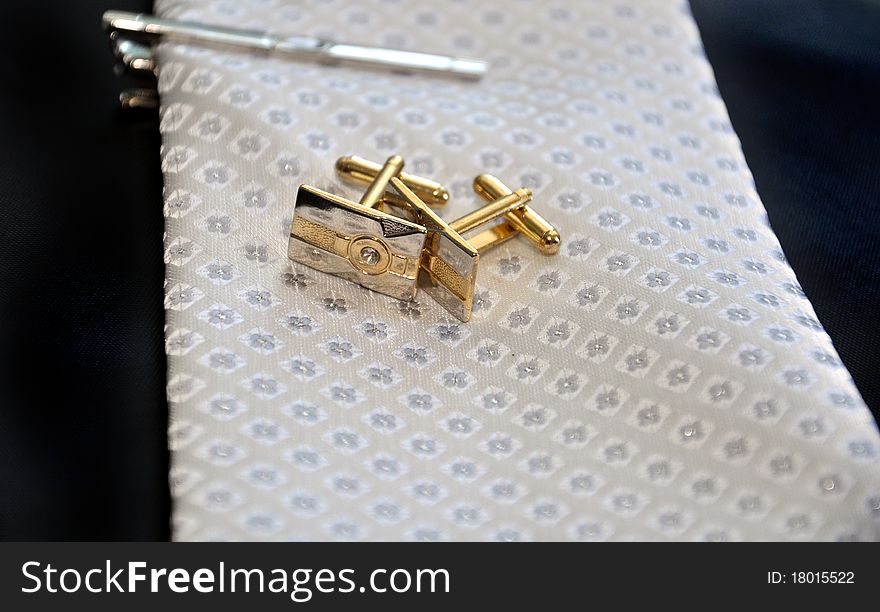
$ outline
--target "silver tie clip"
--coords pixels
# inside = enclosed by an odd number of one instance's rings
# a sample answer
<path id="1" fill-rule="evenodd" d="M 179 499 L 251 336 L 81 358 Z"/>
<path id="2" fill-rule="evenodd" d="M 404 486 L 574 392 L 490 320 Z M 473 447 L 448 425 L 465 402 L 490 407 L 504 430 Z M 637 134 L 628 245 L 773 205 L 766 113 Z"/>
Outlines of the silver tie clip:
<path id="1" fill-rule="evenodd" d="M 245 49 L 288 58 L 310 60 L 328 64 L 343 64 L 391 69 L 398 71 L 451 75 L 467 79 L 481 79 L 485 74 L 489 65 L 484 61 L 440 55 L 347 44 L 312 37 L 275 35 L 267 32 L 253 31 L 207 25 L 200 23 L 161 19 L 149 15 L 117 11 L 108 11 L 103 14 L 103 25 L 113 35 L 137 38 L 165 38 L 176 41 L 202 44 L 231 49 Z"/>

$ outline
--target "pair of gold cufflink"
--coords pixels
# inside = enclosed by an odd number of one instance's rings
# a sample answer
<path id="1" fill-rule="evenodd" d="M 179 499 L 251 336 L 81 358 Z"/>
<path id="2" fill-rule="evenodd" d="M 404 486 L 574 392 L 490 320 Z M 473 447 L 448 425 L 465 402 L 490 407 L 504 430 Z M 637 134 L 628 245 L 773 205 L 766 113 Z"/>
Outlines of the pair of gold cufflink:
<path id="1" fill-rule="evenodd" d="M 288 257 L 292 260 L 340 277 L 401 300 L 413 300 L 419 287 L 460 320 L 468 321 L 471 316 L 479 254 L 518 235 L 523 235 L 546 255 L 556 254 L 560 244 L 560 233 L 529 205 L 533 195 L 529 189 L 511 190 L 493 175 L 481 174 L 474 179 L 474 189 L 488 204 L 454 221 L 446 223 L 431 208 L 446 205 L 449 198 L 447 189 L 435 181 L 403 172 L 404 159 L 394 154 L 383 165 L 355 156 L 341 157 L 336 164 L 337 173 L 349 182 L 369 185 L 358 203 L 308 185 L 299 186 L 290 234 Z M 499 218 L 503 221 L 467 239 L 461 235 Z"/>

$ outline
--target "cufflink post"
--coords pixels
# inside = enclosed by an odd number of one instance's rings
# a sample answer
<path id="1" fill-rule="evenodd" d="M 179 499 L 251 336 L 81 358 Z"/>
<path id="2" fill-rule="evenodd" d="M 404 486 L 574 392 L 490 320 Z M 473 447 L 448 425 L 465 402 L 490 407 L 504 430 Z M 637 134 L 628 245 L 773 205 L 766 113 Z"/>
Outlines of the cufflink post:
<path id="1" fill-rule="evenodd" d="M 382 169 L 382 165 L 358 156 L 345 156 L 338 159 L 335 165 L 338 175 L 346 181 L 358 184 L 366 184 L 372 182 Z M 401 171 L 398 176 L 402 182 L 426 203 L 432 206 L 443 206 L 449 201 L 449 194 L 446 188 L 441 184 L 435 181 Z M 402 202 L 393 202 L 399 205 L 406 205 Z M 386 196 L 394 196 L 391 192 Z"/>
<path id="2" fill-rule="evenodd" d="M 548 255 L 557 253 L 561 243 L 561 238 L 557 229 L 532 208 L 528 206 L 523 206 L 506 214 L 505 219 L 514 229 L 536 245 L 541 252 Z M 514 192 L 500 180 L 491 174 L 481 174 L 474 179 L 474 189 L 480 196 L 489 201 L 495 201 Z"/>
<path id="3" fill-rule="evenodd" d="M 399 155 L 393 155 L 386 160 L 384 165 L 380 167 L 371 182 L 367 190 L 361 198 L 359 203 L 368 208 L 372 208 L 382 201 L 387 186 L 391 178 L 400 175 L 404 166 L 404 159 Z"/>

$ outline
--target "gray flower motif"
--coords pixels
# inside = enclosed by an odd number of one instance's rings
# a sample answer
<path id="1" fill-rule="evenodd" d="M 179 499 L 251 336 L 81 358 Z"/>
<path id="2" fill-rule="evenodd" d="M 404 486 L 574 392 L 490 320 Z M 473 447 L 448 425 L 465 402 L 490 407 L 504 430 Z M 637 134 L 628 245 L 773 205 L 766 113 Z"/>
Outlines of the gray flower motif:
<path id="1" fill-rule="evenodd" d="M 443 385 L 447 388 L 454 389 L 463 389 L 467 387 L 469 382 L 467 373 L 463 371 L 459 370 L 458 371 L 444 372 L 442 376 Z"/>
<path id="2" fill-rule="evenodd" d="M 222 123 L 218 117 L 212 117 L 205 120 L 199 124 L 198 129 L 199 134 L 203 137 L 210 137 L 219 134 L 222 129 Z"/>
<path id="3" fill-rule="evenodd" d="M 641 161 L 630 158 L 625 158 L 621 161 L 621 165 L 627 170 L 633 172 L 640 173 L 644 172 L 644 165 Z"/>
<path id="4" fill-rule="evenodd" d="M 244 89 L 236 89 L 229 93 L 229 99 L 232 104 L 237 105 L 244 105 L 249 103 L 252 101 L 253 97 L 252 93 L 248 90 Z"/>
<path id="5" fill-rule="evenodd" d="M 711 220 L 714 221 L 720 220 L 721 216 L 719 211 L 717 208 L 711 207 L 704 205 L 700 205 L 695 208 L 698 215 Z"/>
<path id="6" fill-rule="evenodd" d="M 646 368 L 649 364 L 649 357 L 646 349 L 642 349 L 626 356 L 624 362 L 625 366 L 629 372 L 634 372 Z"/>
<path id="7" fill-rule="evenodd" d="M 172 306 L 181 306 L 185 304 L 188 304 L 194 300 L 196 295 L 194 287 L 180 287 L 168 293 L 168 303 Z"/>
<path id="8" fill-rule="evenodd" d="M 591 251 L 591 243 L 589 239 L 585 238 L 579 238 L 581 239 L 574 240 L 568 243 L 566 247 L 567 252 L 570 257 L 582 257 L 588 255 Z"/>
<path id="9" fill-rule="evenodd" d="M 480 399 L 483 407 L 488 410 L 500 410 L 506 408 L 508 405 L 508 399 L 504 391 L 499 391 L 497 392 L 492 392 L 484 394 Z"/>
<path id="10" fill-rule="evenodd" d="M 768 273 L 768 269 L 765 263 L 752 260 L 746 260 L 742 262 L 742 265 L 746 270 L 754 273 L 763 275 Z"/>
<path id="11" fill-rule="evenodd" d="M 571 336 L 571 331 L 569 323 L 565 321 L 561 321 L 553 324 L 546 330 L 546 339 L 551 344 L 567 341 Z"/>
<path id="12" fill-rule="evenodd" d="M 404 347 L 402 350 L 403 359 L 407 362 L 412 364 L 423 365 L 428 363 L 429 359 L 429 352 L 427 348 L 423 347 Z"/>
<path id="13" fill-rule="evenodd" d="M 749 242 L 756 242 L 758 239 L 757 233 L 751 229 L 742 228 L 738 228 L 733 231 L 734 236 L 742 240 Z"/>
<path id="14" fill-rule="evenodd" d="M 297 333 L 308 334 L 314 330 L 314 323 L 311 317 L 304 315 L 290 315 L 287 319 L 287 323 L 290 329 Z"/>
<path id="15" fill-rule="evenodd" d="M 358 393 L 353 387 L 343 384 L 337 384 L 330 387 L 329 392 L 332 401 L 339 403 L 352 404 L 357 403 L 358 397 Z"/>
<path id="16" fill-rule="evenodd" d="M 758 293 L 753 296 L 753 299 L 757 302 L 763 305 L 773 308 L 777 308 L 781 306 L 780 299 L 776 295 L 765 293 Z"/>
<path id="17" fill-rule="evenodd" d="M 209 311 L 207 315 L 208 322 L 212 325 L 217 326 L 224 326 L 232 324 L 235 320 L 236 314 L 233 310 L 226 308 L 214 308 Z"/>
<path id="18" fill-rule="evenodd" d="M 289 362 L 290 370 L 295 375 L 307 379 L 313 379 L 317 374 L 317 364 L 312 360 L 301 358 L 294 358 Z"/>
<path id="19" fill-rule="evenodd" d="M 540 373 L 540 366 L 537 359 L 528 359 L 517 364 L 515 370 L 517 378 L 521 380 L 528 378 L 532 378 L 537 377 Z"/>
<path id="20" fill-rule="evenodd" d="M 673 183 L 665 182 L 661 182 L 659 185 L 660 190 L 665 194 L 674 197 L 678 198 L 683 196 L 683 192 L 682 188 L 678 185 Z"/>
<path id="21" fill-rule="evenodd" d="M 572 374 L 559 378 L 554 383 L 557 394 L 564 395 L 576 392 L 580 385 L 580 377 L 576 374 Z"/>
<path id="22" fill-rule="evenodd" d="M 628 270 L 633 266 L 633 258 L 625 253 L 617 254 L 608 257 L 605 261 L 605 265 L 608 271 L 613 273 L 616 272 L 620 272 Z"/>
<path id="23" fill-rule="evenodd" d="M 595 305 L 601 300 L 601 293 L 597 284 L 579 289 L 575 295 L 576 300 L 579 306 Z"/>
<path id="24" fill-rule="evenodd" d="M 746 456 L 748 452 L 749 448 L 747 441 L 743 438 L 736 438 L 725 443 L 723 449 L 724 452 L 728 459 L 734 459 Z"/>
<path id="25" fill-rule="evenodd" d="M 260 244 L 250 242 L 244 246 L 245 256 L 248 260 L 260 263 L 267 263 L 270 257 L 270 253 L 268 245 L 260 243 Z"/>
<path id="26" fill-rule="evenodd" d="M 209 278 L 213 280 L 226 281 L 232 280 L 234 273 L 234 269 L 232 265 L 227 263 L 213 262 L 207 265 L 205 269 Z"/>
<path id="27" fill-rule="evenodd" d="M 538 277 L 536 285 L 540 291 L 545 292 L 557 290 L 561 287 L 563 282 L 559 270 L 554 270 L 543 274 Z"/>
<path id="28" fill-rule="evenodd" d="M 657 271 L 652 271 L 647 273 L 645 277 L 645 282 L 647 286 L 652 288 L 669 287 L 672 281 L 670 273 L 664 270 L 659 270 Z"/>
<path id="29" fill-rule="evenodd" d="M 571 191 L 563 193 L 558 196 L 558 202 L 561 209 L 565 211 L 570 211 L 572 212 L 581 210 L 584 206 L 584 202 L 582 194 L 578 192 Z"/>
<path id="30" fill-rule="evenodd" d="M 246 208 L 254 208 L 263 209 L 267 206 L 269 198 L 266 189 L 262 188 L 251 189 L 243 193 L 243 203 Z"/>
<path id="31" fill-rule="evenodd" d="M 809 316 L 801 314 L 794 317 L 794 320 L 801 325 L 813 331 L 821 331 L 822 327 L 820 323 L 815 319 Z"/>
<path id="32" fill-rule="evenodd" d="M 462 328 L 460 324 L 456 323 L 450 324 L 438 324 L 435 328 L 436 334 L 438 339 L 444 342 L 450 343 L 454 343 L 460 340 L 462 336 Z"/>
<path id="33" fill-rule="evenodd" d="M 721 343 L 720 332 L 714 331 L 713 331 L 699 333 L 695 341 L 699 349 L 702 350 L 712 349 L 718 347 Z"/>
<path id="34" fill-rule="evenodd" d="M 228 171 L 225 167 L 217 165 L 210 165 L 203 169 L 203 176 L 205 183 L 212 185 L 216 184 L 221 185 L 227 183 L 229 180 L 229 175 Z"/>
<path id="35" fill-rule="evenodd" d="M 344 298 L 334 298 L 329 296 L 322 298 L 322 307 L 329 313 L 339 315 L 343 315 L 347 313 L 348 307 Z"/>
<path id="36" fill-rule="evenodd" d="M 497 343 L 492 343 L 483 345 L 477 348 L 476 355 L 478 362 L 483 363 L 494 362 L 501 358 L 502 352 L 501 346 Z"/>
<path id="37" fill-rule="evenodd" d="M 270 306 L 272 301 L 271 294 L 268 290 L 260 289 L 251 289 L 246 291 L 245 298 L 249 305 L 264 308 Z"/>
<path id="38" fill-rule="evenodd" d="M 791 330 L 785 328 L 773 327 L 767 330 L 768 336 L 773 340 L 779 342 L 788 342 L 786 343 L 794 342 L 795 336 Z"/>
<path id="39" fill-rule="evenodd" d="M 301 290 L 306 289 L 311 283 L 311 279 L 304 274 L 300 273 L 286 272 L 282 274 L 282 280 L 286 286 Z"/>
<path id="40" fill-rule="evenodd" d="M 522 307 L 514 310 L 509 314 L 507 318 L 509 326 L 513 329 L 527 326 L 531 323 L 532 317 L 529 307 Z"/>
<path id="41" fill-rule="evenodd" d="M 259 395 L 274 396 L 278 391 L 278 383 L 274 379 L 262 376 L 257 376 L 251 379 L 251 391 Z"/>
<path id="42" fill-rule="evenodd" d="M 598 336 L 588 342 L 584 349 L 584 350 L 589 358 L 594 358 L 606 354 L 610 348 L 610 343 L 608 337 L 604 335 L 600 337 Z"/>
<path id="43" fill-rule="evenodd" d="M 637 422 L 640 427 L 648 427 L 657 424 L 661 418 L 660 410 L 655 404 L 647 407 L 640 409 L 636 415 Z"/>
<path id="44" fill-rule="evenodd" d="M 701 421 L 695 421 L 690 423 L 687 423 L 679 428 L 679 434 L 682 441 L 686 443 L 701 440 L 705 435 Z"/>
<path id="45" fill-rule="evenodd" d="M 689 382 L 691 378 L 689 370 L 686 366 L 680 366 L 670 370 L 666 375 L 668 384 L 673 387 Z"/>
<path id="46" fill-rule="evenodd" d="M 542 473 L 548 473 L 552 471 L 554 466 L 553 458 L 546 455 L 539 455 L 539 456 L 528 458 L 527 463 L 529 472 L 533 474 Z"/>
<path id="47" fill-rule="evenodd" d="M 413 301 L 399 301 L 397 304 L 399 314 L 410 319 L 417 319 L 421 317 L 420 303 Z"/>
<path id="48" fill-rule="evenodd" d="M 800 298 L 806 298 L 806 295 L 802 288 L 798 284 L 790 282 L 782 283 L 781 287 L 787 292 Z"/>
<path id="49" fill-rule="evenodd" d="M 677 332 L 680 328 L 680 323 L 677 315 L 673 314 L 668 316 L 662 316 L 655 321 L 656 330 L 659 335 L 663 335 Z"/>
<path id="50" fill-rule="evenodd" d="M 717 489 L 714 479 L 709 478 L 703 478 L 697 480 L 692 483 L 691 488 L 695 496 L 699 497 L 710 496 L 716 493 Z"/>
<path id="51" fill-rule="evenodd" d="M 234 370 L 236 365 L 236 355 L 232 353 L 222 353 L 218 352 L 210 354 L 209 365 L 212 369 L 229 370 Z"/>
<path id="52" fill-rule="evenodd" d="M 390 387 L 394 382 L 394 372 L 391 368 L 379 366 L 370 366 L 367 370 L 367 379 L 372 383 L 381 387 Z"/>
<path id="53" fill-rule="evenodd" d="M 476 292 L 474 295 L 472 310 L 474 312 L 488 311 L 492 307 L 493 303 L 491 299 L 491 293 L 487 290 Z"/>
<path id="54" fill-rule="evenodd" d="M 597 410 L 602 411 L 620 406 L 620 396 L 617 389 L 610 389 L 598 393 L 595 399 L 595 406 Z"/>
<path id="55" fill-rule="evenodd" d="M 809 373 L 805 370 L 799 369 L 797 370 L 786 370 L 783 374 L 783 378 L 786 384 L 790 386 L 802 386 L 808 384 L 810 380 Z"/>
<path id="56" fill-rule="evenodd" d="M 708 393 L 709 399 L 714 402 L 727 401 L 733 394 L 733 390 L 730 381 L 724 381 L 710 386 Z"/>
<path id="57" fill-rule="evenodd" d="M 649 209 L 654 208 L 656 204 L 650 196 L 643 194 L 632 194 L 627 198 L 629 203 L 633 206 L 637 208 L 645 209 Z"/>
<path id="58" fill-rule="evenodd" d="M 437 445 L 435 441 L 429 438 L 417 437 L 411 441 L 410 446 L 413 452 L 420 455 L 430 456 L 437 453 Z M 476 469 L 474 466 L 474 472 Z"/>
<path id="59" fill-rule="evenodd" d="M 737 287 L 741 285 L 742 281 L 738 275 L 733 272 L 722 271 L 714 274 L 714 279 L 719 283 L 731 287 Z"/>
<path id="60" fill-rule="evenodd" d="M 393 431 L 397 426 L 397 419 L 393 414 L 377 412 L 370 415 L 370 425 L 376 429 L 381 430 Z"/>
<path id="61" fill-rule="evenodd" d="M 650 248 L 657 247 L 662 245 L 662 238 L 658 231 L 652 231 L 644 230 L 637 233 L 636 238 L 639 245 Z"/>
<path id="62" fill-rule="evenodd" d="M 757 401 L 753 407 L 754 414 L 757 419 L 761 420 L 774 417 L 778 414 L 779 409 L 777 401 L 772 399 Z"/>
<path id="63" fill-rule="evenodd" d="M 248 341 L 248 345 L 255 350 L 266 353 L 273 351 L 276 347 L 277 340 L 274 335 L 267 333 L 255 332 L 250 334 Z"/>
<path id="64" fill-rule="evenodd" d="M 733 322 L 748 322 L 753 319 L 753 315 L 748 309 L 740 307 L 732 307 L 725 310 L 725 312 L 727 319 Z"/>
<path id="65" fill-rule="evenodd" d="M 349 342 L 341 340 L 329 340 L 326 345 L 326 351 L 330 356 L 339 361 L 348 361 L 354 357 L 354 350 L 353 345 Z"/>
<path id="66" fill-rule="evenodd" d="M 420 393 L 411 393 L 406 398 L 406 405 L 412 410 L 417 411 L 428 412 L 434 408 L 435 402 L 434 398 L 430 394 Z"/>
<path id="67" fill-rule="evenodd" d="M 597 219 L 599 226 L 605 228 L 612 228 L 621 227 L 623 220 L 621 213 L 617 211 L 603 211 L 598 214 Z"/>
<path id="68" fill-rule="evenodd" d="M 626 301 L 616 304 L 615 311 L 616 316 L 619 320 L 623 320 L 636 317 L 640 314 L 641 308 L 638 301 L 634 299 Z"/>
<path id="69" fill-rule="evenodd" d="M 363 324 L 361 329 L 366 336 L 372 340 L 377 341 L 382 341 L 388 338 L 389 334 L 387 324 L 379 321 L 365 321 Z"/>
<path id="70" fill-rule="evenodd" d="M 648 465 L 646 470 L 649 480 L 665 480 L 670 476 L 671 468 L 670 464 L 666 461 L 657 461 Z"/>
<path id="71" fill-rule="evenodd" d="M 232 226 L 232 222 L 231 218 L 225 215 L 217 214 L 212 214 L 205 220 L 207 231 L 213 233 L 228 234 L 231 230 Z"/>
<path id="72" fill-rule="evenodd" d="M 704 243 L 706 247 L 710 250 L 725 254 L 730 251 L 730 246 L 728 242 L 715 238 L 707 238 Z"/>
<path id="73" fill-rule="evenodd" d="M 516 255 L 510 257 L 501 259 L 498 263 L 499 272 L 503 275 L 508 276 L 519 273 L 522 269 L 522 262 L 520 257 Z"/>
<path id="74" fill-rule="evenodd" d="M 473 432 L 474 428 L 474 421 L 468 417 L 451 417 L 446 423 L 448 430 L 454 434 L 467 435 Z"/>
<path id="75" fill-rule="evenodd" d="M 673 228 L 682 231 L 686 232 L 692 230 L 692 225 L 689 219 L 682 217 L 671 216 L 666 219 L 668 225 Z"/>
<path id="76" fill-rule="evenodd" d="M 272 109 L 267 114 L 270 123 L 274 125 L 290 125 L 293 120 L 290 114 L 287 110 L 279 109 Z"/>
<path id="77" fill-rule="evenodd" d="M 258 153 L 262 148 L 262 143 L 259 135 L 253 134 L 243 136 L 243 137 L 236 142 L 236 146 L 239 152 L 244 155 L 254 153 Z"/>
<path id="78" fill-rule="evenodd" d="M 683 266 L 690 267 L 694 267 L 698 265 L 701 261 L 701 257 L 695 252 L 684 251 L 675 254 L 675 261 L 679 264 Z"/>
<path id="79" fill-rule="evenodd" d="M 742 351 L 738 354 L 738 358 L 741 365 L 745 367 L 753 367 L 763 365 L 765 361 L 765 357 L 762 350 L 757 348 L 753 349 L 747 349 Z"/>
<path id="80" fill-rule="evenodd" d="M 284 178 L 290 178 L 298 176 L 300 173 L 299 161 L 295 158 L 289 157 L 282 157 L 277 160 L 276 167 L 278 175 Z"/>
<path id="81" fill-rule="evenodd" d="M 693 304 L 705 304 L 711 302 L 713 298 L 712 294 L 708 289 L 702 288 L 694 288 L 686 291 L 685 293 L 685 297 L 688 303 Z"/>

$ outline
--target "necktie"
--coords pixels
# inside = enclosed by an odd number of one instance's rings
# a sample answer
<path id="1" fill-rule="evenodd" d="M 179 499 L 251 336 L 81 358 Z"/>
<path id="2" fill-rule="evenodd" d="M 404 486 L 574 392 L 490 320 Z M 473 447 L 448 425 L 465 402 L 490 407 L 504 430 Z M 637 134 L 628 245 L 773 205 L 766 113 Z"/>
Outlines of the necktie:
<path id="1" fill-rule="evenodd" d="M 160 16 L 484 58 L 493 66 L 483 82 L 469 83 L 298 63 L 164 43 L 159 50 L 166 226 L 168 387 L 175 540 L 441 540 L 684 540 L 877 539 L 880 535 L 880 446 L 875 425 L 795 278 L 767 221 L 685 3 L 521 2 L 213 2 L 157 2 Z M 403 153 L 409 171 L 441 180 L 453 193 L 443 217 L 455 219 L 479 205 L 470 185 L 474 175 L 487 171 L 534 192 L 536 204 L 558 224 L 564 240 L 559 255 L 546 258 L 516 239 L 484 256 L 470 323 L 460 323 L 425 296 L 403 303 L 288 261 L 286 247 L 296 188 L 301 182 L 340 193 L 332 162 L 347 153 L 379 160 Z"/>

